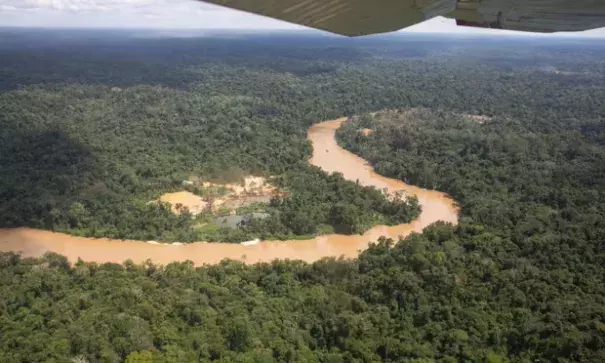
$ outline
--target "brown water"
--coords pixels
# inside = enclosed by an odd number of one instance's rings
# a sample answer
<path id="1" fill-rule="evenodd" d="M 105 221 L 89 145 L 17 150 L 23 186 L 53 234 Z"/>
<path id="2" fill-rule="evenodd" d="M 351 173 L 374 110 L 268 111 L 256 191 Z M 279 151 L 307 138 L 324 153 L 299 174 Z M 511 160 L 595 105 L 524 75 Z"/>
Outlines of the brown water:
<path id="1" fill-rule="evenodd" d="M 216 263 L 226 258 L 240 260 L 250 263 L 259 262 L 266 262 L 276 259 L 300 259 L 310 262 L 329 256 L 356 257 L 361 250 L 366 249 L 369 243 L 377 240 L 381 236 L 396 237 L 407 235 L 413 231 L 420 231 L 429 224 L 439 220 L 457 223 L 458 210 L 454 201 L 443 193 L 410 186 L 400 181 L 384 177 L 374 173 L 364 160 L 338 146 L 335 139 L 335 131 L 345 120 L 344 118 L 314 125 L 308 132 L 308 138 L 313 143 L 314 151 L 310 163 L 320 167 L 328 172 L 341 172 L 345 178 L 382 189 L 387 188 L 391 191 L 402 190 L 417 195 L 423 210 L 419 218 L 411 223 L 392 227 L 378 226 L 361 235 L 348 236 L 342 235 L 327 235 L 304 241 L 264 242 L 250 246 L 235 244 L 207 243 L 202 242 L 184 245 L 158 245 L 139 241 L 83 238 L 47 231 L 26 228 L 0 229 L 0 251 L 17 251 L 28 257 L 35 257 L 51 251 L 67 256 L 70 261 L 75 261 L 80 258 L 86 261 L 109 262 L 122 262 L 128 258 L 136 262 L 143 262 L 150 259 L 156 263 L 165 264 L 175 261 L 192 260 L 195 264 Z"/>

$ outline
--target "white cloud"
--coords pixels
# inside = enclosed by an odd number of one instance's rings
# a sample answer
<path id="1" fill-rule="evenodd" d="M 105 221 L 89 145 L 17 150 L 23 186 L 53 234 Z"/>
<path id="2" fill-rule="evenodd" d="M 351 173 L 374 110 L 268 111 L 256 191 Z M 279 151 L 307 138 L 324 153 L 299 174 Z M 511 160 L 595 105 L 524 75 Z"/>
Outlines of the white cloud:
<path id="1" fill-rule="evenodd" d="M 82 11 L 93 11 L 97 10 L 106 11 L 121 11 L 153 9 L 163 8 L 170 9 L 201 9 L 205 11 L 216 11 L 224 9 L 217 6 L 204 3 L 187 0 L 0 0 L 0 5 L 14 10 L 25 9 L 33 9 L 43 11 L 61 11 L 65 10 Z"/>
<path id="2" fill-rule="evenodd" d="M 0 6 L 9 7 L 14 11 L 23 10 L 34 10 L 42 12 L 60 11 L 82 12 L 101 11 L 128 11 L 140 9 L 150 8 L 182 2 L 183 1 L 165 0 L 0 0 Z"/>
<path id="3" fill-rule="evenodd" d="M 281 29 L 296 29 L 301 27 L 280 21 L 229 9 L 198 1 L 188 0 L 0 0 L 0 26 L 41 27 L 102 27 L 125 28 L 193 28 Z"/>

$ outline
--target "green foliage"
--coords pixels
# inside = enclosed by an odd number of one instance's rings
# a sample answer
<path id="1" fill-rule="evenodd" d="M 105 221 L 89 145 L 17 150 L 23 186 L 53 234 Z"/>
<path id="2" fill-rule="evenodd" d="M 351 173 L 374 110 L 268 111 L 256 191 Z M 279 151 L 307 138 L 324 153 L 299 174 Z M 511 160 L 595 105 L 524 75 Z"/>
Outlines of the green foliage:
<path id="1" fill-rule="evenodd" d="M 366 115 L 345 125 L 339 133 L 340 143 L 370 161 L 380 173 L 451 193 L 461 204 L 461 224 L 437 223 L 401 241 L 380 240 L 354 260 L 325 259 L 311 264 L 288 260 L 249 266 L 234 261 L 194 268 L 191 263 L 155 264 L 68 263 L 65 257 L 50 253 L 39 259 L 24 259 L 14 253 L 0 253 L 0 362 L 424 362 L 605 362 L 604 207 L 603 49 L 577 40 L 542 44 L 532 40 L 506 40 L 492 47 L 491 40 L 440 40 L 429 37 L 346 40 L 300 36 L 169 39 L 134 39 L 60 40 L 22 49 L 22 37 L 0 37 L 1 64 L 0 125 L 0 221 L 4 227 L 28 225 L 88 235 L 188 241 L 214 232 L 217 239 L 236 241 L 254 235 L 285 239 L 297 233 L 361 232 L 375 223 L 398 223 L 415 217 L 417 200 L 389 204 L 379 191 L 358 186 L 339 175 L 328 175 L 305 164 L 311 150 L 304 133 L 313 121 L 397 107 L 408 111 Z M 189 174 L 233 180 L 248 172 L 274 175 L 289 195 L 266 206 L 271 218 L 254 220 L 237 230 L 219 231 L 187 215 L 175 216 L 165 204 L 146 204 L 165 191 L 175 191 Z M 366 138 L 357 131 L 364 126 L 376 131 Z M 467 114 L 492 116 L 481 123 Z"/>
<path id="2" fill-rule="evenodd" d="M 355 182 L 345 180 L 340 173 L 327 174 L 316 167 L 310 167 L 304 166 L 304 173 L 298 171 L 285 173 L 278 183 L 290 190 L 294 191 L 291 195 L 281 199 L 275 198 L 271 201 L 270 206 L 274 212 L 270 218 L 255 221 L 244 227 L 245 230 L 259 234 L 264 237 L 277 236 L 281 239 L 286 239 L 292 232 L 297 235 L 312 235 L 318 233 L 318 225 L 331 225 L 334 231 L 347 234 L 362 233 L 373 225 L 382 223 L 389 224 L 396 224 L 410 221 L 417 217 L 420 209 L 415 198 L 390 201 L 385 198 L 381 191 L 370 187 L 362 187 Z"/>
<path id="3" fill-rule="evenodd" d="M 333 217 L 327 215 L 324 196 L 330 194 L 330 202 L 358 203 L 349 199 L 360 197 L 371 203 L 361 206 L 362 217 L 346 222 L 355 224 L 339 229 L 353 233 L 367 229 L 374 223 L 384 219 L 394 223 L 411 221 L 418 213 L 418 207 L 405 201 L 389 202 L 377 192 L 340 178 L 333 178 L 306 165 L 311 149 L 306 137 L 307 124 L 299 120 L 300 109 L 276 98 L 284 89 L 273 89 L 271 77 L 261 84 L 272 97 L 245 96 L 236 91 L 224 90 L 225 94 L 212 96 L 196 90 L 182 91 L 160 87 L 136 86 L 116 92 L 108 86 L 68 85 L 57 87 L 39 86 L 0 94 L 2 132 L 0 136 L 0 165 L 3 177 L 0 181 L 0 197 L 8 203 L 0 203 L 0 225 L 4 227 L 31 226 L 87 236 L 188 242 L 198 240 L 239 242 L 263 235 L 281 238 L 316 234 L 318 225 L 336 223 Z M 281 179 L 281 186 L 289 190 L 289 196 L 273 207 L 272 220 L 244 230 L 224 230 L 205 234 L 195 229 L 189 214 L 174 215 L 167 206 L 150 203 L 163 193 L 181 189 L 183 177 L 191 174 L 214 180 L 236 180 L 246 174 L 278 175 Z M 258 74 L 254 73 L 240 79 L 243 83 L 259 85 Z M 217 70 L 207 69 L 208 75 L 216 75 Z M 217 215 L 228 215 L 228 210 L 220 210 Z M 307 190 L 310 185 L 315 185 L 313 194 Z M 267 108 L 276 109 L 267 115 Z M 391 213 L 398 208 L 402 213 Z"/>
<path id="4" fill-rule="evenodd" d="M 461 225 L 455 230 L 441 222 L 427 227 L 422 236 L 411 236 L 407 242 L 411 249 L 408 263 L 424 280 L 429 279 L 438 287 L 441 283 L 431 274 L 438 273 L 437 266 L 443 267 L 457 287 L 446 294 L 460 288 L 471 294 L 486 294 L 492 297 L 456 297 L 452 304 L 444 303 L 447 310 L 463 304 L 466 308 L 465 316 L 472 316 L 495 328 L 485 338 L 507 347 L 505 354 L 519 360 L 531 359 L 530 347 L 546 360 L 597 361 L 602 359 L 602 348 L 597 348 L 597 356 L 589 357 L 600 326 L 605 291 L 600 280 L 605 274 L 602 258 L 602 245 L 605 235 L 605 177 L 602 170 L 605 149 L 592 135 L 577 132 L 577 123 L 585 122 L 552 117 L 547 124 L 538 113 L 527 121 L 502 114 L 479 122 L 474 118 L 453 111 L 418 109 L 383 112 L 353 120 L 338 131 L 339 143 L 372 162 L 380 173 L 416 184 L 449 192 L 461 205 Z M 467 355 L 465 347 L 482 328 L 461 325 L 448 331 L 444 343 Z M 468 305 L 485 304 L 489 299 L 498 313 L 473 313 Z M 493 323 L 507 313 L 507 325 L 517 330 L 502 335 L 502 321 Z M 501 353 L 494 351 L 485 354 L 486 361 L 506 361 Z M 370 127 L 376 131 L 368 137 L 358 133 L 360 127 Z M 465 266 L 456 264 L 465 259 Z"/>
<path id="5" fill-rule="evenodd" d="M 152 352 L 148 351 L 144 351 L 138 352 L 137 351 L 130 353 L 126 358 L 125 363 L 153 363 L 153 357 Z"/>

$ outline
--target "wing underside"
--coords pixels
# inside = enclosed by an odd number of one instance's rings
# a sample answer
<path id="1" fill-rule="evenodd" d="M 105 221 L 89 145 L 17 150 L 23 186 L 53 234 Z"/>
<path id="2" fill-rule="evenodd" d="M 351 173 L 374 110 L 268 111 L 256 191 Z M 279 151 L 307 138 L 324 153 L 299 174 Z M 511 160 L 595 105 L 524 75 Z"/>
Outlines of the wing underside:
<path id="1" fill-rule="evenodd" d="M 342 35 L 355 36 L 396 31 L 440 15 L 455 19 L 459 25 L 536 32 L 581 31 L 605 26 L 605 0 L 202 0 L 206 2 L 273 18 Z"/>

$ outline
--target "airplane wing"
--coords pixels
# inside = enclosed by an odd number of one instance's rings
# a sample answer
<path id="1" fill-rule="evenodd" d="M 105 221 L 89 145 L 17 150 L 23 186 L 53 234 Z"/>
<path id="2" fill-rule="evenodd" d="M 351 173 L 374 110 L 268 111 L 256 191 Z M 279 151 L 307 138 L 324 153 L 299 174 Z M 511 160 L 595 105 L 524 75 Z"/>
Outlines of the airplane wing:
<path id="1" fill-rule="evenodd" d="M 443 16 L 455 19 L 459 26 L 466 26 L 538 32 L 581 31 L 605 26 L 605 0 L 201 0 L 206 2 L 261 15 L 309 27 L 347 36 L 356 36 L 395 31 L 421 22 L 437 16 Z"/>

